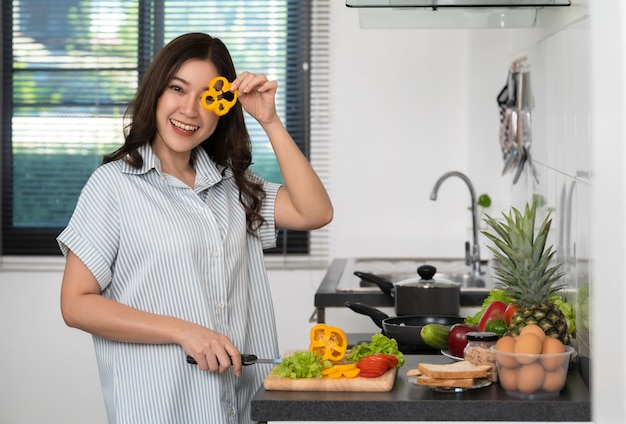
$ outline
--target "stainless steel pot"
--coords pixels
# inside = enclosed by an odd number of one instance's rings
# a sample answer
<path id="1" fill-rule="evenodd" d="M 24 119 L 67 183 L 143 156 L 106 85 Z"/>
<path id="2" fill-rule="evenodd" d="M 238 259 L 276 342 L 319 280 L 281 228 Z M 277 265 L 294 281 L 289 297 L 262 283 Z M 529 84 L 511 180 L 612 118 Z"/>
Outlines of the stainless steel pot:
<path id="1" fill-rule="evenodd" d="M 430 265 L 423 265 L 417 268 L 418 276 L 394 283 L 381 276 L 365 272 L 355 271 L 354 274 L 364 280 L 378 285 L 382 292 L 394 298 L 395 313 L 400 316 L 407 315 L 458 315 L 460 311 L 460 292 L 461 284 L 450 280 L 433 278 L 437 271 L 435 267 Z"/>

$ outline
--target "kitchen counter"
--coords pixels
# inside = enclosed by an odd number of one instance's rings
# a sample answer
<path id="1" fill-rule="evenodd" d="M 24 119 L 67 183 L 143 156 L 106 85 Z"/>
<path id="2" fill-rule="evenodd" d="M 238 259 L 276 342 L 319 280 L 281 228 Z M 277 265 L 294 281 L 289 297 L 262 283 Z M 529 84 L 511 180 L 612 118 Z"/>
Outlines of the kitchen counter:
<path id="1" fill-rule="evenodd" d="M 274 421 L 494 421 L 525 421 L 530 422 L 545 421 L 591 422 L 591 404 L 589 391 L 576 368 L 571 366 L 565 387 L 559 396 L 545 399 L 526 400 L 508 396 L 499 384 L 458 393 L 442 393 L 429 388 L 412 384 L 406 375 L 407 370 L 417 368 L 418 362 L 445 363 L 452 361 L 443 355 L 406 355 L 405 365 L 399 370 L 392 391 L 383 393 L 371 392 L 306 392 L 270 391 L 260 388 L 251 402 L 251 420 L 263 423 Z"/>

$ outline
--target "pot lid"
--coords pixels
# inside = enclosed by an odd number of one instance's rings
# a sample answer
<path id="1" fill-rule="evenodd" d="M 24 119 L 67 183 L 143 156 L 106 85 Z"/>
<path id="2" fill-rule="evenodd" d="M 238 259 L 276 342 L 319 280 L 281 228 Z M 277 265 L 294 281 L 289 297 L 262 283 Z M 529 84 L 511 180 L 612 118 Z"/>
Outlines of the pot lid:
<path id="1" fill-rule="evenodd" d="M 436 267 L 426 264 L 418 267 L 417 270 L 419 277 L 413 277 L 396 283 L 396 285 L 420 287 L 421 288 L 458 288 L 463 284 L 444 278 L 434 278 L 437 271 Z"/>

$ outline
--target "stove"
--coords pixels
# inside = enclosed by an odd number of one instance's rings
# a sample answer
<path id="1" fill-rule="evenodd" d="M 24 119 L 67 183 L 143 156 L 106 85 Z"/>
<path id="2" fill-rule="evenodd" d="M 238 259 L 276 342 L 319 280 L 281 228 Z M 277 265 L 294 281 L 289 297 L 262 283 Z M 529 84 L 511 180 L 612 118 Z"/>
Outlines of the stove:
<path id="1" fill-rule="evenodd" d="M 463 259 L 403 258 L 350 258 L 346 260 L 345 266 L 337 283 L 336 292 L 380 292 L 380 288 L 376 285 L 372 283 L 363 281 L 358 277 L 354 275 L 354 271 L 358 271 L 370 273 L 378 275 L 394 283 L 414 277 L 418 277 L 417 270 L 418 267 L 426 264 L 434 266 L 438 271 L 433 278 L 441 278 L 450 279 L 464 283 L 464 276 L 468 275 L 470 270 Z"/>

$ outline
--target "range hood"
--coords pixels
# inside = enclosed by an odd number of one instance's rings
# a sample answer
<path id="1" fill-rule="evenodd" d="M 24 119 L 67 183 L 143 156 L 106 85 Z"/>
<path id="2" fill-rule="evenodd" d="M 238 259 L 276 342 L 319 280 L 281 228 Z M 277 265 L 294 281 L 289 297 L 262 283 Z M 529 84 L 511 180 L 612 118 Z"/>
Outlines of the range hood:
<path id="1" fill-rule="evenodd" d="M 571 6 L 571 0 L 346 0 L 346 7 L 358 9 L 361 27 L 367 29 L 393 28 L 397 29 L 408 28 L 522 28 L 535 26 L 539 11 L 544 8 Z"/>
<path id="2" fill-rule="evenodd" d="M 370 7 L 421 7 L 437 9 L 437 8 L 456 7 L 504 7 L 508 8 L 525 7 L 540 7 L 569 6 L 572 0 L 346 0 L 346 6 L 351 7 L 363 8 Z"/>

